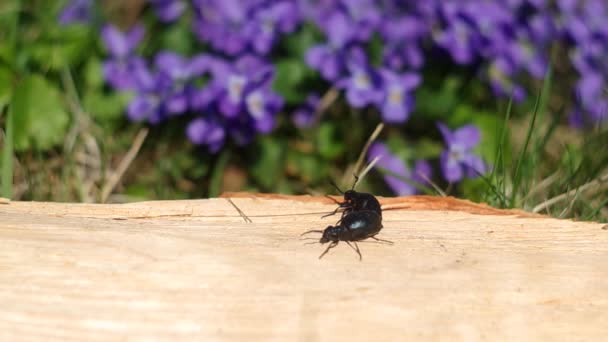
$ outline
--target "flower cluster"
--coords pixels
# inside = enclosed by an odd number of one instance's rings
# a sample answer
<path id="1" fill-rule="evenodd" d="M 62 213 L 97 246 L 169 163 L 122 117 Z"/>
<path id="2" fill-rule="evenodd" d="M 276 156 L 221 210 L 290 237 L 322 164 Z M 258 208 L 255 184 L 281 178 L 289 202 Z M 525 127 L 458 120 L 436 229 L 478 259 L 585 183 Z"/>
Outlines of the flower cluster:
<path id="1" fill-rule="evenodd" d="M 232 61 L 208 54 L 200 54 L 188 58 L 169 51 L 162 51 L 156 54 L 151 68 L 143 58 L 132 53 L 143 35 L 143 31 L 139 26 L 126 33 L 122 33 L 112 26 L 106 26 L 101 34 L 111 57 L 104 65 L 104 74 L 108 83 L 117 89 L 134 91 L 135 95 L 128 107 L 128 117 L 134 121 L 146 121 L 155 124 L 174 116 L 192 112 L 196 116 L 187 129 L 187 135 L 193 143 L 207 145 L 212 152 L 218 151 L 223 145 L 227 136 L 231 136 L 238 144 L 245 144 L 251 141 L 255 133 L 268 133 L 273 127 L 276 114 L 282 106 L 282 99 L 269 88 L 274 69 L 263 59 L 254 55 L 244 55 Z M 201 87 L 199 82 L 205 82 Z"/>
<path id="2" fill-rule="evenodd" d="M 578 125 L 601 122 L 608 117 L 608 97 L 604 91 L 608 77 L 608 27 L 602 20 L 608 16 L 608 7 L 603 0 L 425 0 L 147 0 L 149 7 L 166 26 L 178 20 L 189 20 L 200 51 L 192 56 L 183 56 L 171 51 L 161 51 L 145 57 L 138 53 L 138 46 L 145 34 L 143 26 L 134 26 L 127 33 L 107 25 L 101 32 L 109 56 L 103 68 L 106 82 L 115 89 L 133 91 L 135 95 L 127 110 L 130 120 L 157 123 L 175 116 L 187 114 L 193 117 L 185 133 L 193 143 L 207 146 L 212 153 L 218 151 L 229 139 L 239 144 L 247 144 L 256 135 L 270 132 L 275 125 L 276 117 L 284 107 L 282 98 L 271 90 L 276 46 L 285 37 L 312 23 L 324 37 L 307 47 L 303 61 L 335 89 L 342 91 L 347 102 L 354 108 L 375 107 L 386 123 L 405 124 L 415 109 L 414 91 L 422 82 L 423 67 L 439 61 L 465 66 L 488 84 L 497 96 L 523 100 L 527 94 L 519 76 L 526 75 L 539 79 L 544 77 L 548 68 L 548 53 L 553 44 L 563 44 L 578 75 L 572 122 Z M 466 126 L 451 132 L 444 124 L 438 124 L 448 148 L 439 157 L 443 176 L 450 182 L 484 173 L 483 161 L 469 151 L 479 143 L 479 131 L 473 126 Z M 430 171 L 427 163 L 419 162 L 413 172 L 383 145 L 377 143 L 370 151 L 370 156 L 385 155 L 379 166 L 393 173 L 385 179 L 398 194 L 414 193 L 416 189 L 403 180 L 410 179 L 422 184 Z M 299 128 L 314 124 L 319 99 L 316 88 L 293 113 L 292 120 Z M 94 0 L 72 0 L 60 16 L 60 23 L 89 21 Z"/>
<path id="3" fill-rule="evenodd" d="M 297 7 L 295 1 L 283 0 L 276 1 L 268 0 L 249 0 L 245 1 L 233 0 L 191 0 L 195 13 L 194 31 L 200 40 L 211 45 L 217 51 L 233 56 L 248 52 L 253 52 L 259 55 L 267 55 L 280 35 L 293 32 L 300 21 Z"/>
<path id="4" fill-rule="evenodd" d="M 475 178 L 486 173 L 486 166 L 482 159 L 471 151 L 480 143 L 481 134 L 478 128 L 473 125 L 465 125 L 452 132 L 444 123 L 438 123 L 438 127 L 443 137 L 446 147 L 440 156 L 440 165 L 444 178 L 451 183 L 458 182 L 466 176 L 470 178 Z M 378 158 L 377 166 L 385 172 L 384 180 L 397 195 L 404 196 L 411 195 L 419 192 L 419 187 L 427 185 L 432 177 L 432 169 L 428 161 L 422 160 L 415 161 L 413 170 L 406 165 L 402 159 L 390 152 L 389 148 L 381 143 L 374 143 L 369 149 L 367 157 L 368 162 Z"/>
<path id="5" fill-rule="evenodd" d="M 412 195 L 419 192 L 417 187 L 427 184 L 432 175 L 432 170 L 430 164 L 425 160 L 416 161 L 413 171 L 405 165 L 402 159 L 390 152 L 387 146 L 381 143 L 374 143 L 369 149 L 367 158 L 370 162 L 376 158 L 379 158 L 376 165 L 386 173 L 384 179 L 389 186 L 397 195 L 402 196 Z"/>
<path id="6" fill-rule="evenodd" d="M 315 22 L 328 38 L 326 42 L 311 47 L 306 54 L 306 62 L 312 68 L 318 70 L 321 76 L 334 84 L 336 88 L 344 90 L 348 103 L 356 108 L 374 105 L 380 109 L 383 121 L 390 123 L 404 123 L 414 108 L 414 99 L 412 91 L 420 84 L 420 76 L 411 70 L 421 67 L 424 62 L 420 45 L 421 39 L 426 32 L 425 25 L 416 17 L 415 8 L 401 16 L 390 14 L 403 12 L 397 2 L 378 2 L 370 0 L 359 1 L 326 1 L 315 7 L 310 6 L 307 1 L 302 1 L 302 12 L 308 20 Z M 385 48 L 383 66 L 378 67 L 371 64 L 364 48 L 375 35 L 379 34 L 384 38 Z"/>
<path id="7" fill-rule="evenodd" d="M 608 26 L 604 23 L 608 15 L 608 4 L 601 0 L 589 0 L 582 2 L 570 0 L 557 0 L 560 11 L 561 33 L 564 39 L 568 42 L 570 57 L 573 65 L 580 76 L 575 88 L 578 105 L 573 111 L 571 117 L 572 123 L 576 126 L 581 126 L 588 123 L 605 123 L 608 118 L 608 95 L 605 91 L 608 79 Z"/>
<path id="8" fill-rule="evenodd" d="M 69 25 L 75 23 L 86 23 L 90 22 L 92 18 L 92 14 L 93 0 L 72 0 L 63 10 L 60 15 L 58 20 L 61 25 Z"/>

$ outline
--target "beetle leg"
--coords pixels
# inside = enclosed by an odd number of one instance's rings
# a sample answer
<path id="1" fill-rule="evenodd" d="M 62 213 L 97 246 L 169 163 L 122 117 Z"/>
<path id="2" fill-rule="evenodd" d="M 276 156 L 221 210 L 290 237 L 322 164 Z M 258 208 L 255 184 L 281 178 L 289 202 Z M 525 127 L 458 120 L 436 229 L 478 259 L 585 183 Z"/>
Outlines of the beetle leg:
<path id="1" fill-rule="evenodd" d="M 355 246 L 354 248 L 349 241 L 345 241 L 359 256 L 360 261 L 362 260 L 362 256 L 359 249 L 358 245 L 355 240 L 353 242 Z"/>
<path id="2" fill-rule="evenodd" d="M 321 218 L 323 218 L 331 216 L 337 214 L 337 213 L 340 208 L 339 206 L 338 208 L 337 208 L 332 212 L 328 214 L 322 216 Z"/>
<path id="3" fill-rule="evenodd" d="M 380 242 L 384 242 L 390 244 L 394 244 L 394 242 L 387 240 L 376 238 L 375 235 L 373 236 L 371 236 L 369 237 L 375 240 Z"/>
<path id="4" fill-rule="evenodd" d="M 341 205 L 342 203 L 331 196 L 326 194 L 325 197 L 329 198 L 331 200 L 336 204 Z"/>
<path id="5" fill-rule="evenodd" d="M 333 241 L 335 242 L 331 242 L 324 252 L 319 256 L 319 259 L 321 259 L 330 249 L 335 247 L 338 243 L 338 241 Z"/>

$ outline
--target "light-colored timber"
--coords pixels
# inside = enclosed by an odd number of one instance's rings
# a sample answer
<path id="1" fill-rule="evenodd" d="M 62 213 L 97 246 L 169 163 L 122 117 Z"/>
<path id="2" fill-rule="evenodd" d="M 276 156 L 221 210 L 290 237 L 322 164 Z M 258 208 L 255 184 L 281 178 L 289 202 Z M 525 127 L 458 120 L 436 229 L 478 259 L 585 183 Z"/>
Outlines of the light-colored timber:
<path id="1" fill-rule="evenodd" d="M 0 206 L 0 341 L 177 341 L 181 340 L 278 341 L 536 340 L 599 341 L 608 337 L 608 228 L 601 224 L 559 220 L 517 211 L 505 211 L 451 198 L 418 197 L 381 199 L 385 208 L 400 208 L 384 211 L 381 238 L 393 241 L 394 245 L 359 242 L 363 261 L 343 242 L 319 261 L 324 245 L 303 245 L 299 233 L 335 223 L 338 217 L 321 218 L 321 213 L 334 210 L 330 200 L 319 197 L 290 197 L 274 195 L 228 194 L 252 223 L 248 223 L 226 199 L 146 202 L 110 205 L 10 202 Z"/>

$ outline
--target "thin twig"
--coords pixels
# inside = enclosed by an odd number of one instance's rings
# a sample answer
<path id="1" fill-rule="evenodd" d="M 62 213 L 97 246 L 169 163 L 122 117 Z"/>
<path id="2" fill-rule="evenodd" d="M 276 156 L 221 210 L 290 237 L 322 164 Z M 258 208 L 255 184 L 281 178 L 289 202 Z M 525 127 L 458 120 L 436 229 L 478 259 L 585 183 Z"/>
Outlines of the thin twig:
<path id="1" fill-rule="evenodd" d="M 233 199 L 227 198 L 227 200 L 237 211 L 242 218 L 248 223 L 253 223 L 251 219 L 231 200 Z"/>
<path id="2" fill-rule="evenodd" d="M 537 213 L 551 206 L 552 205 L 570 197 L 575 194 L 579 191 L 582 193 L 589 189 L 593 189 L 595 193 L 596 192 L 602 190 L 606 187 L 606 184 L 601 184 L 608 181 L 608 172 L 602 176 L 581 186 L 547 200 L 541 203 L 533 208 L 532 212 Z"/>
<path id="3" fill-rule="evenodd" d="M 385 124 L 381 123 L 376 126 L 376 127 L 368 139 L 362 150 L 360 154 L 353 170 L 354 174 L 357 174 L 358 170 L 360 169 L 367 154 L 368 150 L 372 143 L 376 140 L 378 136 L 381 132 Z M 346 174 L 344 178 L 347 178 Z"/>
<path id="4" fill-rule="evenodd" d="M 556 171 L 556 172 L 545 178 L 540 182 L 533 187 L 523 198 L 520 202 L 524 203 L 530 198 L 533 196 L 546 188 L 556 181 L 559 177 L 560 173 L 560 171 Z"/>
<path id="5" fill-rule="evenodd" d="M 433 189 L 442 197 L 446 197 L 447 196 L 445 192 L 434 182 L 421 172 L 417 172 L 416 174 L 429 184 L 430 184 Z"/>
<path id="6" fill-rule="evenodd" d="M 381 158 L 383 156 L 376 156 L 360 174 L 359 173 L 356 179 L 357 179 L 353 187 L 354 188 L 356 188 L 357 185 L 375 165 Z"/>
<path id="7" fill-rule="evenodd" d="M 322 115 L 333 103 L 337 99 L 339 95 L 339 91 L 335 88 L 332 87 L 323 95 L 319 102 L 319 103 L 315 109 L 314 116 L 314 122 L 316 123 L 320 121 Z"/>
<path id="8" fill-rule="evenodd" d="M 111 174 L 104 186 L 101 193 L 101 197 L 100 201 L 103 203 L 105 202 L 112 191 L 124 174 L 124 173 L 137 155 L 148 133 L 148 128 L 142 128 L 138 133 L 134 140 L 133 144 L 125 156 L 121 161 L 116 171 Z"/>
<path id="9" fill-rule="evenodd" d="M 582 192 L 578 191 L 574 194 L 574 198 L 570 201 L 569 205 L 565 208 L 563 210 L 558 217 L 560 219 L 565 217 L 572 209 L 574 205 L 579 198 Z"/>

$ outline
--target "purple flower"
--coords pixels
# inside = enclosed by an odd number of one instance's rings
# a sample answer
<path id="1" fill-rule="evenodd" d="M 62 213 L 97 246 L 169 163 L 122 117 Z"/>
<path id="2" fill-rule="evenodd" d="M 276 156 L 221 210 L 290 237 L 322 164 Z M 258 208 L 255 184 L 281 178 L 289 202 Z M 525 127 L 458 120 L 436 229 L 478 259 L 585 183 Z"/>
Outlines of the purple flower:
<path id="1" fill-rule="evenodd" d="M 187 110 L 189 101 L 187 87 L 187 83 L 193 75 L 190 66 L 190 61 L 183 57 L 172 52 L 164 51 L 157 54 L 155 58 L 156 69 L 159 74 L 159 78 L 164 78 L 163 81 L 167 82 L 167 86 L 163 95 L 164 99 L 164 103 L 167 114 L 171 115 L 182 114 Z"/>
<path id="2" fill-rule="evenodd" d="M 128 105 L 127 112 L 129 119 L 133 121 L 141 121 L 146 120 L 151 123 L 159 123 L 164 118 L 165 112 L 163 103 L 164 95 L 171 86 L 170 82 L 164 75 L 158 74 L 153 74 L 144 63 L 133 75 L 133 83 L 137 92 L 135 96 Z"/>
<path id="3" fill-rule="evenodd" d="M 87 23 L 91 21 L 92 14 L 93 0 L 71 0 L 65 7 L 61 13 L 59 17 L 59 23 L 62 25 L 67 25 L 75 23 Z"/>
<path id="4" fill-rule="evenodd" d="M 210 62 L 206 55 L 199 55 L 189 59 L 169 51 L 162 51 L 155 56 L 155 72 L 150 71 L 144 64 L 131 75 L 136 95 L 129 105 L 128 110 L 129 119 L 136 121 L 147 120 L 152 123 L 157 123 L 171 115 L 179 115 L 188 111 L 191 106 L 195 109 L 200 109 L 192 105 L 192 100 L 194 89 L 190 83 L 194 78 L 203 74 L 209 67 Z"/>
<path id="5" fill-rule="evenodd" d="M 193 28 L 199 39 L 204 42 L 208 42 L 213 48 L 230 55 L 237 55 L 243 52 L 248 44 L 247 38 L 241 33 L 245 24 L 252 6 L 257 1 L 243 2 L 236 0 L 193 0 L 193 5 L 196 14 Z"/>
<path id="6" fill-rule="evenodd" d="M 319 94 L 313 93 L 308 96 L 304 105 L 296 110 L 293 114 L 293 121 L 296 126 L 300 128 L 307 128 L 311 127 L 314 122 L 315 117 L 315 111 L 316 111 L 320 101 Z"/>
<path id="7" fill-rule="evenodd" d="M 187 7 L 186 3 L 182 0 L 148 0 L 155 8 L 156 13 L 159 19 L 163 22 L 172 22 L 178 19 L 183 13 Z"/>
<path id="8" fill-rule="evenodd" d="M 509 56 L 513 59 L 514 63 L 526 69 L 532 76 L 540 79 L 544 77 L 548 67 L 548 63 L 544 56 L 534 47 L 532 46 L 530 42 L 523 42 L 513 42 L 509 48 Z"/>
<path id="9" fill-rule="evenodd" d="M 134 27 L 127 33 L 123 33 L 111 25 L 106 25 L 101 32 L 103 42 L 111 57 L 103 63 L 103 71 L 104 77 L 108 83 L 118 90 L 129 90 L 136 87 L 135 80 L 133 76 L 137 71 L 144 68 L 145 62 L 142 58 L 134 55 L 133 52 L 143 37 L 144 33 L 143 27 L 138 25 Z"/>
<path id="10" fill-rule="evenodd" d="M 187 128 L 186 133 L 191 142 L 197 145 L 207 145 L 211 153 L 217 152 L 223 146 L 225 139 L 225 129 L 218 123 L 201 118 L 197 118 L 190 122 Z"/>
<path id="11" fill-rule="evenodd" d="M 476 46 L 478 37 L 475 34 L 475 28 L 473 27 L 467 22 L 457 15 L 451 15 L 447 17 L 447 26 L 444 30 L 437 33 L 435 39 L 437 44 L 449 52 L 454 61 L 460 64 L 468 64 L 472 62 L 476 56 Z"/>
<path id="12" fill-rule="evenodd" d="M 300 20 L 295 3 L 287 1 L 281 1 L 258 9 L 253 16 L 252 20 L 247 23 L 244 30 L 250 34 L 250 40 L 254 50 L 260 54 L 267 54 L 271 49 L 280 34 L 288 33 L 293 31 Z"/>
<path id="13" fill-rule="evenodd" d="M 430 163 L 424 160 L 417 160 L 414 166 L 414 173 L 412 176 L 412 180 L 419 184 L 428 184 L 433 174 L 432 169 Z"/>
<path id="14" fill-rule="evenodd" d="M 345 57 L 344 51 L 335 48 L 328 44 L 314 45 L 306 52 L 305 59 L 307 65 L 313 69 L 317 70 L 323 78 L 329 81 L 336 81 L 344 70 L 345 68 L 343 61 Z"/>
<path id="15" fill-rule="evenodd" d="M 353 42 L 356 37 L 356 30 L 352 29 L 354 24 L 346 14 L 341 11 L 337 11 L 330 15 L 323 26 L 325 32 L 328 38 L 329 44 L 337 49 L 342 49 L 350 43 Z"/>
<path id="16" fill-rule="evenodd" d="M 438 127 L 442 134 L 447 146 L 446 150 L 441 153 L 440 162 L 444 177 L 450 182 L 456 182 L 460 180 L 464 177 L 465 172 L 468 177 L 473 178 L 485 172 L 485 165 L 481 158 L 471 152 L 474 147 L 480 143 L 480 131 L 475 125 L 466 125 L 452 132 L 442 123 L 437 123 Z"/>
<path id="17" fill-rule="evenodd" d="M 382 97 L 382 93 L 380 89 L 380 77 L 376 71 L 369 65 L 364 52 L 360 49 L 354 49 L 347 63 L 347 68 L 350 74 L 348 77 L 337 82 L 338 87 L 345 89 L 347 101 L 352 106 L 356 108 L 361 108 L 367 105 L 379 102 Z"/>
<path id="18" fill-rule="evenodd" d="M 275 122 L 274 117 L 282 107 L 283 103 L 282 98 L 265 87 L 260 87 L 250 92 L 245 98 L 246 108 L 251 117 L 254 119 L 256 130 L 261 133 L 268 133 L 273 129 Z"/>
<path id="19" fill-rule="evenodd" d="M 270 87 L 270 81 L 273 75 L 273 68 L 260 59 L 251 55 L 245 55 L 233 63 L 217 60 L 212 67 L 212 71 L 214 87 L 218 87 L 219 105 L 220 111 L 227 117 L 236 117 L 244 108 L 244 101 L 246 96 L 255 89 L 262 86 L 266 87 Z"/>
<path id="20" fill-rule="evenodd" d="M 383 19 L 378 5 L 378 1 L 374 0 L 358 0 L 356 1 L 343 1 L 342 4 L 347 10 L 352 25 L 350 25 L 349 30 L 352 31 L 356 40 L 362 42 L 368 41 L 372 35 L 378 28 Z"/>
<path id="21" fill-rule="evenodd" d="M 393 19 L 385 20 L 381 28 L 381 33 L 385 43 L 383 57 L 386 65 L 394 69 L 399 69 L 408 66 L 416 69 L 422 67 L 424 60 L 421 44 L 421 40 L 428 32 L 427 24 L 420 18 L 408 15 L 398 17 Z"/>
<path id="22" fill-rule="evenodd" d="M 514 82 L 511 77 L 515 72 L 515 66 L 507 58 L 498 58 L 488 65 L 488 76 L 490 81 L 490 85 L 495 94 L 505 97 L 512 97 L 515 102 L 520 102 L 524 100 L 526 95 L 524 88 Z"/>
<path id="23" fill-rule="evenodd" d="M 193 6 L 195 10 L 195 20 L 193 29 L 201 41 L 209 43 L 214 49 L 232 56 L 237 56 L 252 49 L 261 54 L 268 53 L 280 33 L 285 33 L 293 31 L 300 21 L 298 9 L 292 1 L 279 1 L 271 2 L 260 0 L 241 1 L 237 0 L 193 0 Z"/>
<path id="24" fill-rule="evenodd" d="M 383 121 L 390 123 L 402 123 L 406 121 L 414 107 L 414 97 L 411 91 L 415 89 L 420 82 L 420 77 L 418 74 L 410 73 L 398 74 L 385 68 L 381 73 L 383 80 L 383 97 L 380 103 Z"/>
<path id="25" fill-rule="evenodd" d="M 416 187 L 412 184 L 424 184 L 432 177 L 430 165 L 424 161 L 420 161 L 416 163 L 414 174 L 411 171 L 400 158 L 392 154 L 384 144 L 376 142 L 369 149 L 367 158 L 369 162 L 378 157 L 380 157 L 375 167 L 383 169 L 388 173 L 383 177 L 389 186 L 397 195 L 402 196 L 412 195 L 418 192 Z"/>
<path id="26" fill-rule="evenodd" d="M 102 28 L 101 37 L 107 49 L 110 53 L 112 57 L 120 59 L 130 56 L 134 50 L 143 38 L 144 34 L 144 30 L 143 26 L 139 25 L 134 26 L 131 30 L 125 33 L 122 32 L 112 25 L 107 25 Z"/>

